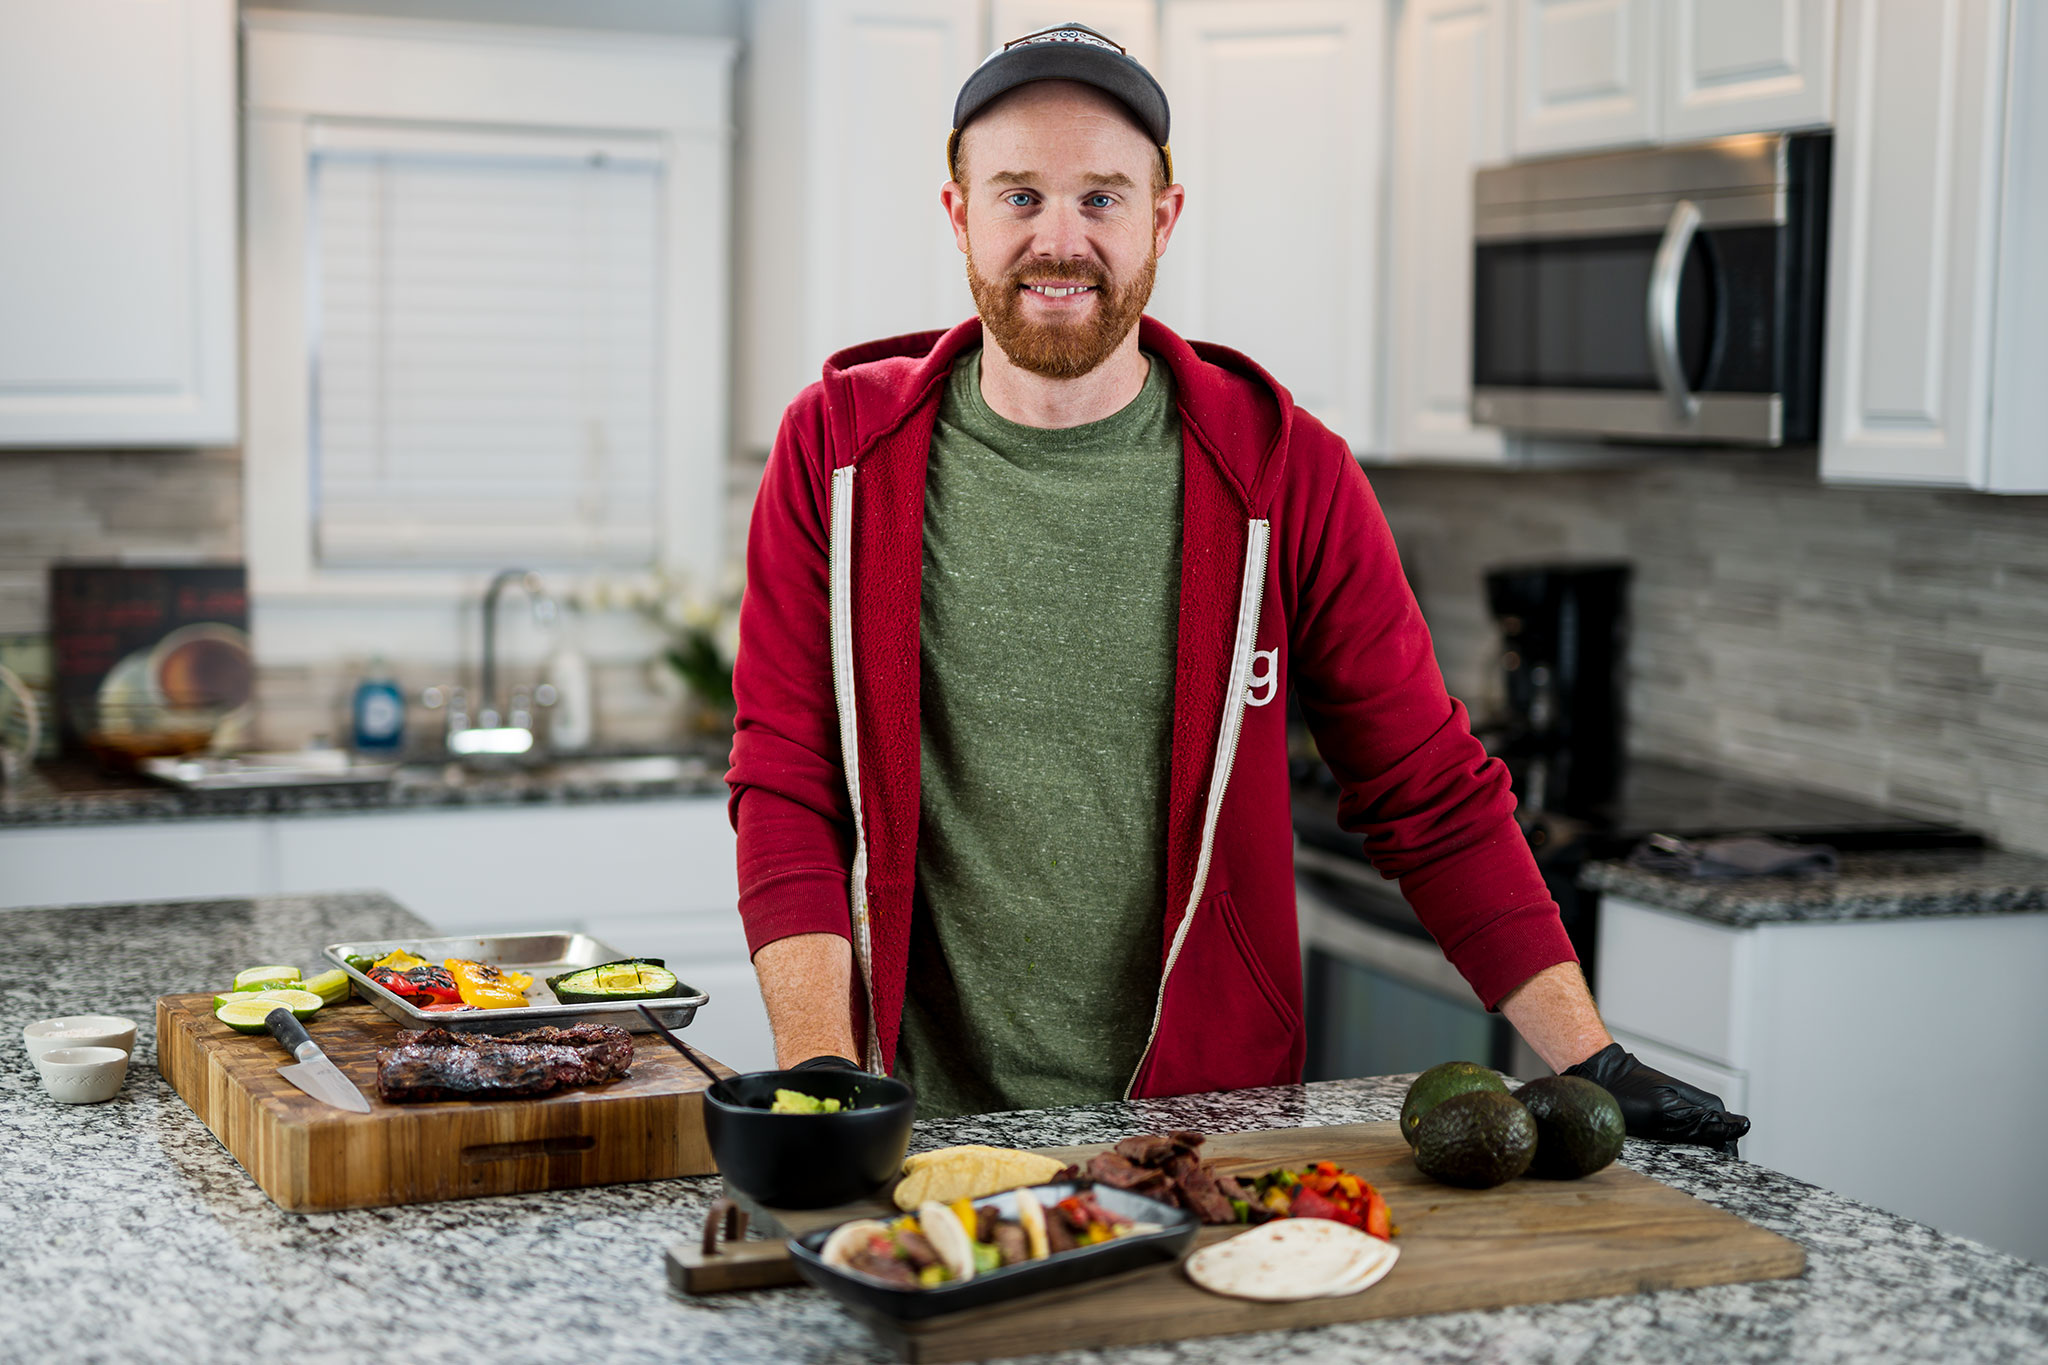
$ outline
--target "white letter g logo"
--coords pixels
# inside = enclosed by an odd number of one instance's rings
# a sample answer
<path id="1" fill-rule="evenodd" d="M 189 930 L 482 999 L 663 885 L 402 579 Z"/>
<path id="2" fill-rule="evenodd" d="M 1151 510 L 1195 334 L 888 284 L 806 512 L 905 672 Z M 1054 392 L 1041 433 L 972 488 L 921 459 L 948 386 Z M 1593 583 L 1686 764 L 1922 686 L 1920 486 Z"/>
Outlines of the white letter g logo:
<path id="1" fill-rule="evenodd" d="M 1246 705 L 1256 707 L 1264 706 L 1272 701 L 1278 690 L 1278 652 L 1277 648 L 1254 651 L 1250 671 L 1250 685 L 1247 691 Z"/>

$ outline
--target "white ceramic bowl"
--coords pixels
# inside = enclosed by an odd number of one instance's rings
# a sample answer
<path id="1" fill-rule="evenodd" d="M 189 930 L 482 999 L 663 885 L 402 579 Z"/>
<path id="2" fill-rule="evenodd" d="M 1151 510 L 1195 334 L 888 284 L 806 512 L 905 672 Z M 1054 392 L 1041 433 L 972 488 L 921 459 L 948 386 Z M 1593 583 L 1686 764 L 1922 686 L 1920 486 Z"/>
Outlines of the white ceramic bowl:
<path id="1" fill-rule="evenodd" d="M 82 1015 L 48 1019 L 26 1025 L 23 1030 L 23 1040 L 32 1062 L 53 1049 L 89 1047 L 116 1048 L 125 1053 L 132 1051 L 137 1031 L 135 1022 L 126 1018 L 100 1015 Z"/>
<path id="2" fill-rule="evenodd" d="M 53 1099 L 66 1103 L 96 1103 L 112 1098 L 121 1088 L 129 1062 L 129 1054 L 119 1048 L 74 1046 L 47 1051 L 35 1061 L 45 1089 Z"/>

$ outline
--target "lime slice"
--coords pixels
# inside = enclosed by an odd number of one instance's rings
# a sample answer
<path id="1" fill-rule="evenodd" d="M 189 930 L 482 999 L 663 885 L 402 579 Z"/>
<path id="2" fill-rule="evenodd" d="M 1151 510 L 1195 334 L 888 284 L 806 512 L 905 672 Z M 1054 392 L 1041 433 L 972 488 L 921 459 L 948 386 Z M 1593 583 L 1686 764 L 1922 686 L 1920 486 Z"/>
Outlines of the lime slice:
<path id="1" fill-rule="evenodd" d="M 301 971 L 295 967 L 280 965 L 265 965 L 248 969 L 237 974 L 234 981 L 234 989 L 238 990 L 266 988 L 267 984 L 279 982 L 296 983 L 301 980 Z"/>
<path id="2" fill-rule="evenodd" d="M 280 978 L 276 979 L 251 981 L 246 984 L 239 985 L 234 988 L 237 992 L 251 992 L 270 991 L 282 989 L 303 989 L 303 982 L 296 978 Z"/>
<path id="3" fill-rule="evenodd" d="M 233 995 L 216 1008 L 215 1015 L 218 1020 L 237 1032 L 247 1034 L 260 1034 L 266 1032 L 265 1021 L 271 1011 L 277 1009 L 281 1003 L 264 995 Z"/>
<path id="4" fill-rule="evenodd" d="M 309 990 L 291 988 L 269 990 L 257 993 L 250 998 L 269 1002 L 273 1005 L 281 1004 L 290 1009 L 294 1016 L 302 1020 L 311 1017 L 318 1012 L 324 1003 L 321 996 Z"/>
<path id="5" fill-rule="evenodd" d="M 338 969 L 322 973 L 303 982 L 303 989 L 318 995 L 323 1002 L 330 1004 L 343 1002 L 349 998 L 350 980 L 345 972 Z"/>

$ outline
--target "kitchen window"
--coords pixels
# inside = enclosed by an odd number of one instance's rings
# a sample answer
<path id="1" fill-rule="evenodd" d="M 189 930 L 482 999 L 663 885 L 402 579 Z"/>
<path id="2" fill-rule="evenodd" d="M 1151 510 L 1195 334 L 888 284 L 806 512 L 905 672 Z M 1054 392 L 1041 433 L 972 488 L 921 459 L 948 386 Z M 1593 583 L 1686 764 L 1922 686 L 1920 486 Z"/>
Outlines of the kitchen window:
<path id="1" fill-rule="evenodd" d="M 245 263 L 248 416 L 244 452 L 249 572 L 259 617 L 275 626 L 281 605 L 317 603 L 322 633 L 336 625 L 332 606 L 449 602 L 507 564 L 568 573 L 646 566 L 714 582 L 722 564 L 727 426 L 731 42 L 638 34 L 253 10 L 244 13 Z"/>

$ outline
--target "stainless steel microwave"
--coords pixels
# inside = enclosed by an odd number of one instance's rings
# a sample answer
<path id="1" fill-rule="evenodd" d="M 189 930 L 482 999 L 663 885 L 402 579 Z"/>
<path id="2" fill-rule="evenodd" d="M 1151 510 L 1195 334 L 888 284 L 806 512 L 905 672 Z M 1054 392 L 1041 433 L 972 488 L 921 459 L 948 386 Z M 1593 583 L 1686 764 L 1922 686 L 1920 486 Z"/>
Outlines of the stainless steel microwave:
<path id="1" fill-rule="evenodd" d="M 1695 145 L 1529 162 L 1480 172 L 1475 179 L 1472 376 L 1472 417 L 1480 423 L 1545 434 L 1772 446 L 1816 440 L 1818 431 L 1831 135 L 1815 132 L 1732 137 Z"/>

